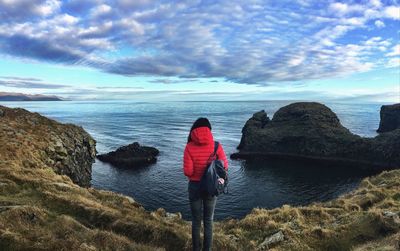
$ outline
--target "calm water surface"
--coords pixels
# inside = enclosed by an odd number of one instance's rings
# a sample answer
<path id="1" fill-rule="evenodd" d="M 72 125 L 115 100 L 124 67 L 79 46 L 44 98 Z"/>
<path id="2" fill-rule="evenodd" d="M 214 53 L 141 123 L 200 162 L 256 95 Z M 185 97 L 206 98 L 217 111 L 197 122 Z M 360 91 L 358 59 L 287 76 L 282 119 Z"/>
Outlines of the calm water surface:
<path id="1" fill-rule="evenodd" d="M 1 104 L 12 107 L 22 107 L 60 121 L 81 125 L 96 139 L 98 152 L 103 153 L 113 150 L 120 146 L 137 141 L 144 145 L 154 146 L 160 150 L 158 161 L 155 165 L 137 170 L 119 169 L 99 161 L 93 165 L 93 187 L 119 192 L 131 196 L 147 209 L 154 210 L 161 207 L 170 212 L 182 212 L 184 219 L 190 219 L 190 214 L 187 195 L 187 181 L 182 171 L 182 156 L 189 130 L 194 120 L 201 116 L 207 116 L 212 123 L 215 140 L 220 141 L 228 155 L 235 152 L 240 140 L 242 127 L 252 114 L 263 109 L 267 112 L 270 118 L 277 109 L 292 102 L 286 101 L 225 102 L 176 102 L 142 103 L 127 101 L 87 101 L 83 102 L 66 101 L 62 102 L 5 102 Z M 307 166 L 298 163 L 278 161 L 267 161 L 261 164 L 230 160 L 230 193 L 219 197 L 215 214 L 216 219 L 223 219 L 228 217 L 239 218 L 243 217 L 255 207 L 275 208 L 284 204 L 303 205 L 311 202 L 329 200 L 356 187 L 362 178 L 373 173 L 347 170 L 340 167 Z M 380 105 L 376 104 L 348 104 L 326 103 L 337 114 L 343 125 L 359 135 L 371 137 L 376 135 L 375 131 L 378 126 Z"/>

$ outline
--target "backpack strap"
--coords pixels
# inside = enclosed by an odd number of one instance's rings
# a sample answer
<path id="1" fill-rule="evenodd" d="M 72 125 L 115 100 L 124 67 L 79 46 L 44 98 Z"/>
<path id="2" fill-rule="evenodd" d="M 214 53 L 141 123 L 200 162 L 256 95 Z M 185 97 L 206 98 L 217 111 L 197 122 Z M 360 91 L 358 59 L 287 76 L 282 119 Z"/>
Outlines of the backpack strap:
<path id="1" fill-rule="evenodd" d="M 214 148 L 213 157 L 215 157 L 219 146 L 219 142 L 217 141 L 215 141 L 214 144 Z"/>
<path id="2" fill-rule="evenodd" d="M 215 141 L 214 144 L 214 150 L 212 154 L 210 155 L 208 159 L 207 164 L 208 166 L 214 159 L 215 158 L 216 160 L 216 156 L 219 145 L 219 142 Z M 207 169 L 206 170 L 207 172 Z"/>

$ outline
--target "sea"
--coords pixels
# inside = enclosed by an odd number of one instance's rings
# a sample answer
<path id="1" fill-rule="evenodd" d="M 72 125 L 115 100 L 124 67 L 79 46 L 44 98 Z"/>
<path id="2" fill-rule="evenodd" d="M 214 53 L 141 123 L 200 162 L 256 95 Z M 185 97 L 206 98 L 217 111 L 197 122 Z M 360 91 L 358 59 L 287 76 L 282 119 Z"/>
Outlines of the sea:
<path id="1" fill-rule="evenodd" d="M 98 189 L 109 190 L 130 196 L 148 210 L 154 210 L 161 208 L 173 213 L 180 212 L 184 219 L 190 220 L 190 210 L 187 191 L 188 181 L 183 172 L 182 166 L 183 152 L 191 125 L 199 117 L 206 117 L 211 121 L 214 138 L 221 143 L 227 155 L 234 153 L 240 141 L 242 128 L 252 114 L 264 109 L 270 118 L 281 107 L 294 101 L 250 101 L 186 102 L 137 102 L 129 100 L 113 101 L 70 101 L 0 102 L 0 104 L 10 107 L 21 107 L 33 112 L 37 112 L 62 123 L 72 123 L 82 126 L 97 142 L 97 153 L 105 153 L 134 142 L 138 142 L 142 145 L 157 147 L 160 151 L 157 163 L 148 167 L 134 169 L 118 168 L 98 160 L 93 164 L 92 179 L 92 186 Z M 229 193 L 219 196 L 215 212 L 215 219 L 243 218 L 255 208 L 266 208 L 270 209 L 284 205 L 302 205 L 330 200 L 355 189 L 363 178 L 375 174 L 370 171 L 363 171 L 341 166 L 324 166 L 285 161 L 264 161 L 260 163 L 248 163 L 238 160 L 229 160 Z M 379 124 L 380 104 L 328 103 L 324 103 L 337 114 L 342 124 L 356 134 L 366 137 L 374 137 Z"/>

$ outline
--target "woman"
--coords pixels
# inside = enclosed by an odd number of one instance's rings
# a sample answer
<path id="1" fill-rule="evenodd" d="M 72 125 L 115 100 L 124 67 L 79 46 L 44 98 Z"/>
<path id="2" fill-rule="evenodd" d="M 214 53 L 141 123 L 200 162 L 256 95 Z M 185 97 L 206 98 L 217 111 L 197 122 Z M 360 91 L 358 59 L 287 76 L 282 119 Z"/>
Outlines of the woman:
<path id="1" fill-rule="evenodd" d="M 214 140 L 211 131 L 211 124 L 207 118 L 199 118 L 194 123 L 190 131 L 187 144 L 184 153 L 184 166 L 183 164 L 184 173 L 189 179 L 188 191 L 192 217 L 192 240 L 193 250 L 200 250 L 200 235 L 201 221 L 202 205 L 203 207 L 203 217 L 204 231 L 203 250 L 211 250 L 212 244 L 213 218 L 217 197 L 203 194 L 199 192 L 200 181 L 202 176 L 205 171 L 207 166 L 210 161 L 214 151 Z M 221 144 L 219 144 L 216 154 L 217 158 L 218 159 L 223 161 L 225 170 L 227 170 L 228 166 L 227 159 Z"/>

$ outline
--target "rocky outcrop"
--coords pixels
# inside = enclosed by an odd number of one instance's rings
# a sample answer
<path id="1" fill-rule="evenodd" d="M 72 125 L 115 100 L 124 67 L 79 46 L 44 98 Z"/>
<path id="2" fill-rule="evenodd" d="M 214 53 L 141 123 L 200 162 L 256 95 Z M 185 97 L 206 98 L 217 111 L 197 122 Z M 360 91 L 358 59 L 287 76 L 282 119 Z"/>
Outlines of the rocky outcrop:
<path id="1" fill-rule="evenodd" d="M 31 113 L 23 109 L 11 109 L 0 105 L 0 132 L 1 130 L 0 141 L 4 143 L 0 147 L 0 149 L 5 155 L 1 158 L 3 162 L 18 155 L 22 166 L 33 167 L 44 166 L 50 167 L 58 174 L 68 175 L 74 183 L 85 187 L 90 186 L 92 167 L 95 157 L 96 152 L 95 147 L 96 141 L 81 127 L 69 124 L 61 124 L 53 120 L 44 117 L 36 113 Z M 9 151 L 13 148 L 13 152 Z"/>
<path id="2" fill-rule="evenodd" d="M 0 106 L 4 116 L 0 117 L 0 250 L 141 250 L 188 250 L 189 240 L 188 224 L 180 218 L 157 214 L 151 214 L 132 198 L 116 193 L 86 187 L 90 180 L 90 165 L 95 158 L 95 141 L 80 127 L 68 124 L 62 124 L 22 109 L 12 109 Z"/>
<path id="3" fill-rule="evenodd" d="M 96 157 L 100 160 L 109 163 L 117 167 L 121 167 L 134 168 L 146 166 L 153 164 L 157 161 L 156 156 L 160 153 L 157 149 L 153 147 L 142 146 L 137 142 L 133 143 L 119 148 L 115 151 L 110 152 L 106 154 L 101 154 Z"/>
<path id="4" fill-rule="evenodd" d="M 400 128 L 400 103 L 392 105 L 384 105 L 381 107 L 380 114 L 380 124 L 378 129 L 377 132 L 382 133 L 392 131 L 396 129 Z"/>
<path id="5" fill-rule="evenodd" d="M 256 113 L 246 124 L 243 130 L 243 134 L 238 153 L 232 154 L 232 158 L 254 159 L 255 158 L 282 158 L 303 159 L 319 161 L 334 161 L 346 164 L 352 164 L 364 168 L 398 168 L 400 165 L 400 130 L 396 130 L 384 133 L 374 138 L 363 138 L 350 132 L 348 129 L 342 126 L 337 116 L 327 106 L 313 102 L 301 102 L 291 104 L 278 110 L 271 121 L 264 118 L 267 116 L 265 112 Z M 261 123 L 259 118 L 263 118 L 262 121 L 269 121 L 265 123 Z"/>
<path id="6" fill-rule="evenodd" d="M 242 136 L 238 149 L 244 148 L 244 144 L 252 144 L 252 143 L 257 141 L 257 138 L 254 138 L 255 134 L 251 132 L 256 128 L 263 129 L 270 120 L 265 111 L 263 109 L 262 111 L 255 113 L 246 123 L 242 130 Z"/>

